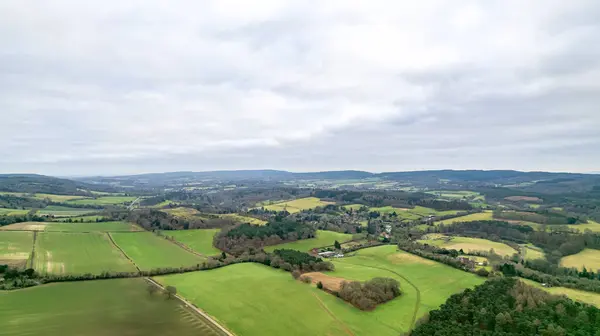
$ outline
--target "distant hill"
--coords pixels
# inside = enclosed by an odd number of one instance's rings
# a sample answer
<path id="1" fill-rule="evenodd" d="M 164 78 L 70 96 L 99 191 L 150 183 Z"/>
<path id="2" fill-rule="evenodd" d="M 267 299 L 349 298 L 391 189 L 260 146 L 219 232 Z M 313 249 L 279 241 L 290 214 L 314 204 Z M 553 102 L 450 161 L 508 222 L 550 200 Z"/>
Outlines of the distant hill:
<path id="1" fill-rule="evenodd" d="M 84 195 L 87 193 L 81 190 L 113 191 L 113 188 L 103 185 L 93 186 L 82 182 L 48 176 L 32 174 L 0 174 L 0 191 L 30 193 L 41 193 L 77 195 Z"/>

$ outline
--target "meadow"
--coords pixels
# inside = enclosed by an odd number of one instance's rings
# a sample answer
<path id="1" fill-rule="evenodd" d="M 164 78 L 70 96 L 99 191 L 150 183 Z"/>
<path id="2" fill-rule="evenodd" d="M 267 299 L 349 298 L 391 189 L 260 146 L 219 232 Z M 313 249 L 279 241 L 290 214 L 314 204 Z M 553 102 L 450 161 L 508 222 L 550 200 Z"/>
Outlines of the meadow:
<path id="1" fill-rule="evenodd" d="M 186 230 L 164 231 L 162 233 L 167 236 L 173 237 L 177 241 L 197 252 L 206 256 L 217 255 L 222 252 L 213 246 L 213 238 L 221 229 L 197 229 L 195 230 Z"/>
<path id="2" fill-rule="evenodd" d="M 54 222 L 50 222 L 45 225 L 45 231 L 77 232 L 107 232 L 130 231 L 143 231 L 143 229 L 136 225 L 128 222 L 118 221 L 112 221 L 110 222 L 90 222 L 76 223 Z"/>
<path id="3" fill-rule="evenodd" d="M 543 287 L 540 283 L 530 280 L 521 278 L 520 280 L 531 286 L 536 287 L 555 295 L 564 295 L 568 297 L 573 300 L 593 305 L 600 308 L 600 293 L 590 292 L 568 288 L 562 287 Z"/>
<path id="4" fill-rule="evenodd" d="M 0 216 L 5 215 L 11 216 L 20 215 L 25 215 L 32 210 L 30 209 L 18 209 L 4 208 L 0 208 Z"/>
<path id="5" fill-rule="evenodd" d="M 444 220 L 436 221 L 435 220 L 434 225 L 447 224 L 447 225 L 451 224 L 455 222 L 467 222 L 476 221 L 493 220 L 493 213 L 490 211 L 483 211 L 485 212 L 476 213 Z"/>
<path id="6" fill-rule="evenodd" d="M 33 233 L 24 231 L 0 231 L 0 264 L 5 264 L 17 266 L 25 266 L 30 256 L 33 246 Z"/>
<path id="7" fill-rule="evenodd" d="M 489 252 L 491 248 L 494 249 L 495 253 L 502 256 L 510 256 L 519 252 L 505 244 L 484 239 L 453 236 L 446 236 L 437 234 L 435 235 L 427 235 L 425 239 L 418 241 L 423 244 L 427 244 L 448 249 L 462 250 L 466 253 L 473 251 Z"/>
<path id="8" fill-rule="evenodd" d="M 589 271 L 595 271 L 600 270 L 600 250 L 589 249 L 585 249 L 577 254 L 567 256 L 562 258 L 560 262 L 560 266 L 565 267 L 576 268 L 581 270 L 585 267 Z"/>
<path id="9" fill-rule="evenodd" d="M 525 260 L 545 259 L 545 254 L 542 249 L 531 244 L 522 244 L 521 247 L 521 254 Z"/>
<path id="10" fill-rule="evenodd" d="M 38 215 L 48 215 L 62 217 L 79 216 L 94 212 L 100 211 L 96 209 L 90 209 L 74 208 L 62 206 L 51 205 L 37 211 Z"/>
<path id="11" fill-rule="evenodd" d="M 307 197 L 294 200 L 272 204 L 264 206 L 265 209 L 272 211 L 282 211 L 286 210 L 290 213 L 294 213 L 299 212 L 303 210 L 315 208 L 321 206 L 325 206 L 329 204 L 336 204 L 333 202 L 328 202 L 322 201 L 318 198 L 314 197 Z"/>
<path id="12" fill-rule="evenodd" d="M 223 218 L 227 218 L 239 223 L 248 223 L 254 225 L 263 225 L 267 224 L 267 221 L 247 216 L 245 216 L 237 214 L 220 214 L 222 215 L 218 215 Z"/>
<path id="13" fill-rule="evenodd" d="M 333 231 L 317 230 L 316 234 L 316 238 L 306 239 L 266 247 L 263 249 L 267 252 L 271 252 L 277 249 L 291 249 L 300 251 L 307 252 L 315 248 L 323 247 L 328 246 L 332 246 L 336 240 L 341 243 L 351 240 L 353 238 L 351 234 L 346 234 L 334 232 Z"/>
<path id="14" fill-rule="evenodd" d="M 55 336 L 77 336 L 81 335 L 94 336 L 119 335 L 167 335 L 190 336 L 197 335 L 216 336 L 220 334 L 213 330 L 199 317 L 187 309 L 178 300 L 166 300 L 163 295 L 157 294 L 151 295 L 146 291 L 147 283 L 142 279 L 115 279 L 94 281 L 59 283 L 12 291 L 0 291 L 0 319 L 3 323 L 0 334 L 16 336 L 36 335 Z"/>
<path id="15" fill-rule="evenodd" d="M 590 230 L 593 232 L 600 232 L 600 223 L 595 222 L 590 220 L 588 220 L 588 222 L 584 224 L 578 224 L 568 225 L 569 228 L 577 230 L 583 233 L 586 230 Z"/>
<path id="16" fill-rule="evenodd" d="M 158 268 L 192 266 L 202 263 L 206 259 L 189 252 L 164 238 L 156 235 L 150 232 L 138 232 L 136 233 L 112 233 L 110 234 L 115 242 L 134 263 L 142 270 L 150 270 Z"/>
<path id="17" fill-rule="evenodd" d="M 103 196 L 93 199 L 94 198 L 79 199 L 68 201 L 66 202 L 68 203 L 82 205 L 118 205 L 134 201 L 138 197 L 130 196 Z"/>
<path id="18" fill-rule="evenodd" d="M 53 219 L 53 221 L 58 222 L 96 222 L 97 220 L 101 220 L 105 217 L 104 216 L 98 215 L 90 215 L 86 216 L 80 216 L 65 218 L 59 218 Z"/>
<path id="19" fill-rule="evenodd" d="M 37 234 L 35 252 L 34 269 L 40 273 L 63 274 L 83 274 L 88 273 L 99 274 L 105 271 L 120 272 L 135 272 L 136 270 L 134 266 L 111 242 L 106 233 L 70 233 L 48 232 L 41 232 Z"/>
<path id="20" fill-rule="evenodd" d="M 82 199 L 87 198 L 84 196 L 68 195 L 46 194 L 42 193 L 38 193 L 33 196 L 33 198 L 43 200 L 48 199 L 53 202 L 64 202 L 72 200 Z"/>
<path id="21" fill-rule="evenodd" d="M 0 231 L 44 231 L 47 224 L 47 222 L 19 222 L 21 223 L 16 223 L 4 226 L 0 226 Z"/>
<path id="22" fill-rule="evenodd" d="M 199 211 L 193 208 L 183 207 L 178 207 L 174 208 L 162 209 L 160 210 L 174 216 L 184 218 L 189 218 L 200 215 Z"/>

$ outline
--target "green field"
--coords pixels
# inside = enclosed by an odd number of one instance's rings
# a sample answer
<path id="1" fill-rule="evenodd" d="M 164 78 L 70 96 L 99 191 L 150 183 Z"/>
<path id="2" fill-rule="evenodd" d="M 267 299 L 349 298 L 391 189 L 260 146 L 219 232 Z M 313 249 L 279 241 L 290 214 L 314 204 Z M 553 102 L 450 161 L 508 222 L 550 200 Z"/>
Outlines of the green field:
<path id="1" fill-rule="evenodd" d="M 484 212 L 471 214 L 464 216 L 457 217 L 450 219 L 443 220 L 434 222 L 434 225 L 445 224 L 451 224 L 455 222 L 467 222 L 474 221 L 493 220 L 492 213 L 491 211 L 486 211 Z"/>
<path id="2" fill-rule="evenodd" d="M 49 194 L 37 193 L 39 194 L 35 194 L 33 198 L 43 200 L 48 199 L 53 202 L 64 202 L 72 200 L 81 199 L 86 198 L 83 196 L 69 195 L 65 195 Z"/>
<path id="3" fill-rule="evenodd" d="M 68 223 L 62 222 L 50 222 L 46 224 L 44 231 L 52 231 L 75 232 L 92 232 L 97 231 L 102 232 L 125 231 L 142 231 L 142 229 L 136 225 L 131 223 L 120 221 L 113 221 L 111 222 Z"/>
<path id="4" fill-rule="evenodd" d="M 189 252 L 162 237 L 159 237 L 150 232 L 140 232 L 136 233 L 110 233 L 116 243 L 135 264 L 142 270 L 150 270 L 160 268 L 188 266 L 192 266 L 202 263 L 205 259 Z"/>
<path id="5" fill-rule="evenodd" d="M 277 249 L 292 249 L 300 251 L 307 252 L 315 248 L 333 245 L 336 240 L 341 243 L 352 240 L 352 234 L 346 234 L 330 231 L 321 230 L 317 230 L 316 238 L 300 240 L 288 243 L 280 244 L 266 247 L 263 249 L 267 252 L 271 252 Z"/>
<path id="6" fill-rule="evenodd" d="M 349 204 L 351 205 L 346 205 L 342 206 L 342 208 L 356 210 L 354 211 L 358 210 L 364 206 L 363 204 Z"/>
<path id="7" fill-rule="evenodd" d="M 68 203 L 82 205 L 117 205 L 125 203 L 134 201 L 137 197 L 131 196 L 106 196 L 102 197 L 99 197 L 95 199 L 91 198 L 85 199 L 72 200 L 67 202 Z"/>
<path id="8" fill-rule="evenodd" d="M 522 244 L 521 247 L 521 254 L 525 260 L 545 259 L 545 254 L 542 249 L 531 244 Z"/>
<path id="9" fill-rule="evenodd" d="M 17 266 L 24 266 L 29 258 L 33 247 L 33 232 L 5 231 L 0 231 L 0 264 L 5 264 Z"/>
<path id="10" fill-rule="evenodd" d="M 263 220 L 247 216 L 245 216 L 237 214 L 221 214 L 220 217 L 230 219 L 240 223 L 248 223 L 254 225 L 264 225 L 268 222 Z"/>
<path id="11" fill-rule="evenodd" d="M 4 208 L 0 208 L 0 216 L 5 215 L 11 216 L 24 215 L 25 215 L 32 210 L 30 209 L 16 209 Z"/>
<path id="12" fill-rule="evenodd" d="M 336 204 L 332 202 L 325 202 L 315 197 L 307 197 L 304 198 L 283 202 L 273 204 L 264 206 L 265 209 L 272 211 L 282 211 L 286 210 L 290 213 L 294 213 L 299 212 L 303 210 L 310 209 L 321 206 L 321 207 L 330 204 Z"/>
<path id="13" fill-rule="evenodd" d="M 568 225 L 569 228 L 579 230 L 580 232 L 584 232 L 586 230 L 590 230 L 593 232 L 600 232 L 600 223 L 595 222 L 590 220 L 587 220 L 589 221 L 585 224 Z"/>
<path id="14" fill-rule="evenodd" d="M 482 200 L 485 198 L 477 192 L 469 191 L 441 190 L 439 191 L 428 191 L 425 193 L 434 195 L 442 198 L 454 200 L 464 199 L 471 200 Z"/>
<path id="15" fill-rule="evenodd" d="M 58 222 L 81 222 L 79 221 L 88 222 L 96 222 L 97 220 L 101 220 L 105 217 L 104 216 L 98 215 L 91 215 L 87 216 L 81 216 L 65 218 L 59 218 L 53 219 L 53 221 Z"/>
<path id="16" fill-rule="evenodd" d="M 171 215 L 184 218 L 188 218 L 200 215 L 199 211 L 193 208 L 183 207 L 177 207 L 175 208 L 161 209 L 161 211 L 165 212 Z"/>
<path id="17" fill-rule="evenodd" d="M 199 253 L 207 256 L 216 255 L 222 252 L 213 246 L 213 238 L 221 229 L 197 229 L 195 230 L 185 230 L 163 231 L 164 235 L 172 237 L 179 242 Z"/>
<path id="18" fill-rule="evenodd" d="M 196 315 L 183 306 L 176 300 L 166 300 L 161 294 L 149 295 L 146 290 L 146 282 L 142 279 L 116 279 L 94 281 L 59 283 L 12 291 L 0 291 L 0 320 L 2 324 L 1 335 L 23 336 L 30 335 L 63 336 L 154 335 L 174 335 L 183 336 L 204 335 L 209 336 L 220 335 L 214 332 Z"/>
<path id="19" fill-rule="evenodd" d="M 425 239 L 419 241 L 420 243 L 427 244 L 448 249 L 462 250 L 467 254 L 471 251 L 489 252 L 491 248 L 494 249 L 495 253 L 502 256 L 510 256 L 518 252 L 511 247 L 505 244 L 484 239 L 452 236 L 447 236 L 436 234 L 427 235 Z"/>
<path id="20" fill-rule="evenodd" d="M 366 280 L 376 277 L 393 277 L 400 281 L 403 295 L 368 312 L 361 311 L 332 295 L 295 280 L 288 273 L 261 265 L 248 263 L 229 266 L 215 270 L 160 277 L 156 280 L 164 284 L 176 286 L 182 295 L 213 316 L 238 335 L 378 335 L 389 336 L 402 334 L 410 329 L 414 319 L 445 302 L 448 296 L 483 282 L 482 278 L 412 255 L 396 251 L 395 245 L 361 250 L 356 257 L 343 258 L 335 261 L 336 270 L 327 274 L 351 280 Z M 417 290 L 408 283 L 407 279 L 418 286 L 420 299 L 417 303 Z"/>
<path id="21" fill-rule="evenodd" d="M 415 206 L 414 208 L 409 210 L 408 212 L 418 215 L 423 216 L 430 216 L 428 215 L 438 216 L 453 215 L 458 213 L 461 211 L 456 210 L 442 211 L 438 211 L 434 209 L 424 207 L 420 206 Z"/>
<path id="22" fill-rule="evenodd" d="M 41 273 L 64 274 L 83 274 L 88 273 L 99 274 L 105 271 L 120 272 L 135 272 L 136 270 L 133 264 L 127 260 L 123 254 L 111 243 L 106 233 L 70 233 L 48 232 L 40 232 L 37 236 L 35 251 L 34 269 Z"/>
<path id="23" fill-rule="evenodd" d="M 557 295 L 564 295 L 568 297 L 573 300 L 593 305 L 600 308 L 600 294 L 598 293 L 590 292 L 568 288 L 562 287 L 544 287 L 539 283 L 531 280 L 525 279 L 519 279 L 529 285 L 542 289 L 552 294 Z"/>
<path id="24" fill-rule="evenodd" d="M 566 256 L 561 259 L 560 264 L 562 267 L 577 268 L 581 270 L 585 267 L 589 271 L 595 271 L 600 270 L 600 250 L 589 249 L 585 249 L 577 254 Z"/>
<path id="25" fill-rule="evenodd" d="M 89 213 L 96 212 L 100 211 L 96 209 L 89 209 L 75 208 L 60 206 L 56 206 L 52 205 L 45 208 L 38 210 L 38 215 L 49 215 L 62 217 L 77 216 L 81 216 Z"/>

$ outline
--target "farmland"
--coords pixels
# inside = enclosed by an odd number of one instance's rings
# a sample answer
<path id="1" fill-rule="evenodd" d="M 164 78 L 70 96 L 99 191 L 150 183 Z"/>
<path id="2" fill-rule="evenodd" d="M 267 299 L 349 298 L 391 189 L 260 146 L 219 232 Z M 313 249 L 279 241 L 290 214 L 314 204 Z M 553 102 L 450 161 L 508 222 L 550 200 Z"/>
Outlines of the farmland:
<path id="1" fill-rule="evenodd" d="M 61 222 L 96 222 L 97 220 L 101 220 L 105 217 L 98 215 L 91 215 L 87 216 L 82 216 L 63 218 L 57 218 L 52 221 Z"/>
<path id="2" fill-rule="evenodd" d="M 174 335 L 185 336 L 200 335 L 215 336 L 220 334 L 213 331 L 200 318 L 183 306 L 176 300 L 166 300 L 161 294 L 149 295 L 146 290 L 146 282 L 142 279 L 116 279 L 111 280 L 59 283 L 14 291 L 0 291 L 0 319 L 3 323 L 0 334 L 17 336 L 34 335 L 56 336 L 71 335 L 103 336 L 108 335 Z"/>
<path id="3" fill-rule="evenodd" d="M 291 213 L 301 212 L 300 211 L 330 204 L 335 204 L 331 202 L 325 202 L 315 197 L 308 197 L 284 202 L 282 202 L 264 206 L 265 209 L 272 211 L 287 211 Z"/>
<path id="4" fill-rule="evenodd" d="M 134 201 L 138 197 L 128 196 L 102 196 L 104 197 L 93 198 L 79 199 L 68 201 L 66 202 L 68 203 L 82 205 L 118 205 Z"/>
<path id="5" fill-rule="evenodd" d="M 175 207 L 177 208 L 162 209 L 161 211 L 165 212 L 174 216 L 180 217 L 183 218 L 188 218 L 200 215 L 199 211 L 193 208 L 183 207 Z"/>
<path id="6" fill-rule="evenodd" d="M 492 248 L 495 253 L 504 256 L 509 256 L 518 252 L 511 247 L 505 244 L 491 241 L 490 240 L 475 238 L 447 236 L 441 235 L 428 235 L 426 239 L 419 240 L 420 243 L 427 244 L 448 249 L 462 250 L 466 253 L 473 251 L 489 252 Z"/>
<path id="7" fill-rule="evenodd" d="M 16 209 L 4 208 L 0 208 L 0 216 L 3 215 L 7 215 L 11 216 L 18 215 L 24 215 L 31 211 L 32 210 L 22 209 Z"/>
<path id="8" fill-rule="evenodd" d="M 119 221 L 114 221 L 112 222 L 105 222 L 73 223 L 55 222 L 47 223 L 44 231 L 78 232 L 92 232 L 96 231 L 101 232 L 128 231 L 141 231 L 141 228 L 131 223 Z"/>
<path id="9" fill-rule="evenodd" d="M 307 252 L 314 248 L 329 246 L 333 245 L 336 240 L 341 243 L 348 241 L 352 239 L 352 235 L 348 234 L 344 234 L 331 231 L 318 230 L 316 234 L 316 238 L 307 239 L 276 245 L 265 247 L 264 250 L 268 252 L 272 252 L 276 249 L 292 249 L 300 251 Z"/>
<path id="10" fill-rule="evenodd" d="M 545 257 L 543 250 L 531 244 L 523 244 L 525 245 L 521 245 L 521 254 L 524 258 L 526 260 L 544 259 Z"/>
<path id="11" fill-rule="evenodd" d="M 451 224 L 455 222 L 467 222 L 474 221 L 493 220 L 492 213 L 491 211 L 486 211 L 484 212 L 476 213 L 450 219 L 437 221 L 434 222 L 434 225 L 445 224 Z"/>
<path id="12" fill-rule="evenodd" d="M 6 264 L 20 266 L 24 266 L 30 256 L 33 246 L 33 232 L 10 232 L 8 231 L 4 232 L 0 231 L 0 264 Z"/>
<path id="13" fill-rule="evenodd" d="M 75 216 L 79 216 L 98 211 L 99 210 L 91 209 L 74 208 L 68 207 L 51 205 L 39 210 L 38 213 L 40 215 L 49 215 L 61 217 Z"/>
<path id="14" fill-rule="evenodd" d="M 150 270 L 159 268 L 189 266 L 193 266 L 197 264 L 202 263 L 205 259 L 189 252 L 162 237 L 159 237 L 149 232 L 140 232 L 136 233 L 110 233 L 115 242 L 134 263 L 142 270 Z"/>
<path id="15" fill-rule="evenodd" d="M 44 231 L 47 224 L 46 222 L 21 222 L 0 227 L 0 231 Z"/>
<path id="16" fill-rule="evenodd" d="M 600 232 L 600 223 L 599 223 L 589 220 L 587 223 L 583 224 L 572 225 L 568 225 L 569 228 L 577 230 L 581 232 L 583 232 L 586 230 L 590 230 L 593 232 Z"/>
<path id="17" fill-rule="evenodd" d="M 108 236 L 103 233 L 74 233 L 40 232 L 37 237 L 35 251 L 34 269 L 40 273 L 63 274 L 83 274 L 88 273 L 99 274 L 105 271 L 120 272 L 135 272 L 135 268 L 110 241 Z"/>
<path id="18" fill-rule="evenodd" d="M 198 229 L 196 230 L 181 230 L 169 232 L 162 232 L 166 235 L 172 237 L 177 241 L 185 245 L 198 253 L 209 256 L 218 254 L 222 252 L 213 246 L 213 237 L 221 230 L 217 229 Z"/>
<path id="19" fill-rule="evenodd" d="M 562 287 L 544 287 L 539 283 L 531 280 L 525 279 L 519 279 L 529 285 L 542 289 L 552 294 L 557 295 L 564 295 L 568 297 L 573 300 L 578 301 L 592 305 L 600 308 L 600 293 L 589 292 L 585 291 Z"/>
<path id="20" fill-rule="evenodd" d="M 590 249 L 586 249 L 576 254 L 570 255 L 562 258 L 560 264 L 561 266 L 566 267 L 570 267 L 577 268 L 581 270 L 585 267 L 588 270 L 595 272 L 600 269 L 600 250 Z"/>
<path id="21" fill-rule="evenodd" d="M 248 223 L 254 225 L 264 225 L 268 222 L 263 220 L 247 216 L 243 216 L 238 214 L 221 214 L 223 215 L 218 215 L 223 218 L 228 218 L 236 222 L 243 223 Z"/>
<path id="22" fill-rule="evenodd" d="M 35 194 L 33 198 L 43 200 L 48 199 L 53 202 L 64 202 L 72 200 L 82 199 L 86 197 L 85 196 L 65 195 L 47 194 L 41 193 L 37 193 L 39 194 Z"/>

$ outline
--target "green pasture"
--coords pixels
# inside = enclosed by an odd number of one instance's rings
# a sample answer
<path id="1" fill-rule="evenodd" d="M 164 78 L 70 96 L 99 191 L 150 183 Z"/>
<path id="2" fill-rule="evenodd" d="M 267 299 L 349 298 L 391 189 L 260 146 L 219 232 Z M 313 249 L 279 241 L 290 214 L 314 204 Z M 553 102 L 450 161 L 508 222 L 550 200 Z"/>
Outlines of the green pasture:
<path id="1" fill-rule="evenodd" d="M 343 205 L 342 208 L 354 210 L 358 210 L 364 206 L 363 204 L 351 204 L 349 205 Z"/>
<path id="2" fill-rule="evenodd" d="M 147 284 L 142 278 L 136 279 L 121 279 L 58 283 L 11 291 L 0 291 L 0 321 L 2 321 L 1 335 L 22 336 L 38 335 L 53 336 L 73 336 L 144 335 L 167 335 L 190 336 L 200 335 L 213 336 L 218 335 L 203 320 L 183 306 L 176 300 L 168 300 L 161 294 L 150 295 L 146 290 Z"/>
<path id="3" fill-rule="evenodd" d="M 485 212 L 476 213 L 444 220 L 436 221 L 435 220 L 434 225 L 445 224 L 451 224 L 455 222 L 467 222 L 476 221 L 493 220 L 493 213 L 490 211 L 483 211 Z"/>
<path id="4" fill-rule="evenodd" d="M 527 260 L 543 259 L 545 258 L 545 254 L 542 249 L 534 245 L 530 244 L 522 244 L 520 253 L 526 261 Z"/>
<path id="5" fill-rule="evenodd" d="M 42 193 L 38 193 L 33 196 L 33 198 L 43 200 L 48 199 L 53 202 L 64 202 L 72 200 L 82 199 L 86 198 L 85 196 L 71 195 L 46 194 Z"/>
<path id="6" fill-rule="evenodd" d="M 104 233 L 71 233 L 49 232 L 39 232 L 37 236 L 35 251 L 34 269 L 40 273 L 63 274 L 83 274 L 88 273 L 99 274 L 105 271 L 116 272 L 135 272 L 136 270 L 133 264 L 127 260 L 123 254 L 111 243 L 109 237 Z"/>
<path id="7" fill-rule="evenodd" d="M 58 222 L 96 222 L 97 220 L 101 220 L 105 217 L 104 216 L 98 215 L 91 215 L 87 216 L 81 216 L 65 218 L 59 218 L 53 219 L 53 221 Z"/>
<path id="8" fill-rule="evenodd" d="M 222 215 L 218 215 L 223 218 L 227 218 L 239 223 L 248 223 L 254 225 L 264 225 L 268 222 L 263 220 L 247 216 L 245 216 L 237 214 L 220 214 Z"/>
<path id="9" fill-rule="evenodd" d="M 578 224 L 568 225 L 569 228 L 577 230 L 583 233 L 587 230 L 589 230 L 593 232 L 600 232 L 600 223 L 595 222 L 590 220 L 588 220 L 588 222 L 584 224 Z"/>
<path id="10" fill-rule="evenodd" d="M 93 198 L 79 199 L 75 200 L 67 201 L 67 203 L 82 205 L 101 205 L 99 206 L 108 205 L 119 205 L 130 202 L 134 201 L 137 197 L 131 196 L 101 196 L 103 197 Z"/>
<path id="11" fill-rule="evenodd" d="M 198 253 L 209 256 L 219 254 L 222 252 L 213 246 L 213 238 L 221 229 L 196 229 L 194 230 L 183 230 L 163 231 L 162 233 L 167 236 L 172 237 L 177 241 L 185 245 Z"/>
<path id="12" fill-rule="evenodd" d="M 420 243 L 427 244 L 448 249 L 462 250 L 466 253 L 477 251 L 484 252 L 489 252 L 492 248 L 496 254 L 503 256 L 510 256 L 519 252 L 506 244 L 478 238 L 474 238 L 453 236 L 447 236 L 436 234 L 434 235 L 427 235 L 425 239 L 419 240 Z"/>
<path id="13" fill-rule="evenodd" d="M 600 250 L 590 249 L 586 249 L 576 254 L 570 255 L 562 258 L 560 262 L 560 266 L 565 267 L 572 268 L 576 268 L 581 270 L 585 267 L 589 271 L 596 271 L 600 270 Z"/>
<path id="14" fill-rule="evenodd" d="M 89 213 L 101 211 L 96 209 L 74 208 L 62 206 L 57 206 L 51 205 L 37 211 L 38 215 L 48 215 L 60 217 L 81 216 Z"/>
<path id="15" fill-rule="evenodd" d="M 266 247 L 263 249 L 267 252 L 271 252 L 277 249 L 291 249 L 300 251 L 307 252 L 315 248 L 333 245 L 336 240 L 341 243 L 352 240 L 352 234 L 346 234 L 330 231 L 321 230 L 317 230 L 316 234 L 316 238 L 306 239 Z"/>
<path id="16" fill-rule="evenodd" d="M 330 204 L 336 204 L 333 202 L 328 202 L 322 201 L 318 198 L 314 197 L 308 197 L 284 202 L 282 202 L 264 206 L 265 209 L 272 211 L 282 211 L 286 210 L 290 213 L 294 213 L 299 212 L 303 210 L 315 208 L 321 206 L 321 207 Z"/>
<path id="17" fill-rule="evenodd" d="M 31 211 L 31 209 L 18 209 L 4 208 L 0 208 L 0 216 L 6 215 L 8 216 L 12 216 L 25 215 Z"/>
<path id="18" fill-rule="evenodd" d="M 46 223 L 45 230 L 46 232 L 51 231 L 76 232 L 92 232 L 97 231 L 102 232 L 125 231 L 142 231 L 142 229 L 136 225 L 132 223 L 121 221 L 112 221 L 110 222 L 92 222 L 76 223 L 56 222 L 52 222 Z"/>
<path id="19" fill-rule="evenodd" d="M 135 264 L 142 270 L 150 270 L 158 268 L 194 266 L 202 263 L 206 259 L 187 251 L 174 243 L 169 241 L 150 232 L 124 233 L 120 232 L 110 234 L 116 243 Z"/>
<path id="20" fill-rule="evenodd" d="M 0 231 L 0 264 L 5 264 L 17 266 L 24 266 L 29 258 L 33 247 L 33 233 L 24 231 Z"/>
<path id="21" fill-rule="evenodd" d="M 573 300 L 592 305 L 600 308 L 600 293 L 591 292 L 568 288 L 562 287 L 543 287 L 540 283 L 530 280 L 521 278 L 520 280 L 531 286 L 544 290 L 554 295 L 563 295 L 568 297 Z"/>

